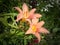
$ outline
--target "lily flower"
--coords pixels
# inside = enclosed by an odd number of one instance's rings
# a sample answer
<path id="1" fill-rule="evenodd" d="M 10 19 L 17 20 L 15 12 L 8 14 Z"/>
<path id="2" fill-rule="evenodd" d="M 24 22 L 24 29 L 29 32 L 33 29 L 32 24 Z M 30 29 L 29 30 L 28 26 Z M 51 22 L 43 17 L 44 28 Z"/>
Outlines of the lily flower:
<path id="1" fill-rule="evenodd" d="M 17 20 L 17 22 L 22 19 L 23 20 L 29 21 L 30 23 L 30 19 L 36 18 L 40 18 L 42 15 L 34 12 L 37 10 L 35 8 L 29 11 L 29 10 L 28 6 L 24 3 L 22 7 L 22 11 L 19 7 L 14 7 L 19 13 L 17 16 L 16 22 Z"/>
<path id="2" fill-rule="evenodd" d="M 40 34 L 38 33 L 45 33 L 46 34 L 50 32 L 45 28 L 43 27 L 44 23 L 44 21 L 42 21 L 38 22 L 38 19 L 32 19 L 32 23 L 30 24 L 30 28 L 27 30 L 25 34 L 32 34 L 36 36 L 39 42 L 40 42 L 41 38 Z"/>

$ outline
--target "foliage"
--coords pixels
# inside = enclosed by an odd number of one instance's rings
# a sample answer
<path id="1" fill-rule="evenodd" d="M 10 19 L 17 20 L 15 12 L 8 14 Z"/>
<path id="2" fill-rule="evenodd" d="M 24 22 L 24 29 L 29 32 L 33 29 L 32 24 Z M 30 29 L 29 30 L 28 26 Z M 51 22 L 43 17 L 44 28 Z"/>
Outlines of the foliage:
<path id="1" fill-rule="evenodd" d="M 21 8 L 22 8 L 22 5 L 24 2 L 27 3 L 30 9 L 32 8 L 29 2 L 31 1 L 27 0 L 23 0 L 25 1 L 19 0 L 0 0 L 0 45 L 29 45 L 29 43 L 35 44 L 33 41 L 32 37 L 34 36 L 32 35 L 28 36 L 30 35 L 25 36 L 25 34 L 20 30 L 24 29 L 22 30 L 26 29 L 24 30 L 28 29 L 29 26 L 27 25 L 27 28 L 26 28 L 22 26 L 18 29 L 18 26 L 19 24 L 20 23 L 20 25 L 25 25 L 26 26 L 25 23 L 26 25 L 26 22 L 22 24 L 20 21 L 19 23 L 18 23 L 15 22 L 16 17 L 18 13 L 17 12 L 17 11 L 13 9 L 15 8 L 12 8 L 17 6 Z M 40 20 L 44 20 L 45 21 L 45 25 L 44 25 L 50 32 L 50 34 L 48 35 L 43 35 L 42 33 L 42 39 L 40 43 L 37 44 L 40 45 L 56 45 L 54 44 L 59 45 L 60 41 L 60 35 L 59 37 L 60 33 L 60 1 L 58 0 L 37 0 L 37 3 L 34 5 L 36 5 L 35 9 L 36 7 L 37 11 L 35 11 L 41 14 L 42 14 L 42 18 L 40 18 Z M 34 38 L 35 40 L 35 37 Z"/>

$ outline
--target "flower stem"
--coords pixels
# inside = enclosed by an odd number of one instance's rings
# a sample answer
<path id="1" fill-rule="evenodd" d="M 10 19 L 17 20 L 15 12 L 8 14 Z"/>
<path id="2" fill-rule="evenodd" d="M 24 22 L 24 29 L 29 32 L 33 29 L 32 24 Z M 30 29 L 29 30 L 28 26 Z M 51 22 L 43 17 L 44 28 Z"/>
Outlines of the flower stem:
<path id="1" fill-rule="evenodd" d="M 24 45 L 27 45 L 27 41 L 24 37 Z"/>

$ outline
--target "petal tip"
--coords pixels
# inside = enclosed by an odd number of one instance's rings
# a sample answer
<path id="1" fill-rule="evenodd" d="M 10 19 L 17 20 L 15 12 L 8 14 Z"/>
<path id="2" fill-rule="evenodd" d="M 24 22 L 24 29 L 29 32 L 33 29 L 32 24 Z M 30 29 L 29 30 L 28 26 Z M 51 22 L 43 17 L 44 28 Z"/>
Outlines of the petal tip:
<path id="1" fill-rule="evenodd" d="M 33 9 L 36 10 L 36 8 Z"/>
<path id="2" fill-rule="evenodd" d="M 44 24 L 46 22 L 42 21 L 40 22 Z"/>
<path id="3" fill-rule="evenodd" d="M 17 9 L 19 7 L 14 7 L 12 8 Z"/>
<path id="4" fill-rule="evenodd" d="M 23 3 L 23 5 L 26 5 L 26 3 Z"/>
<path id="5" fill-rule="evenodd" d="M 42 17 L 42 15 L 39 16 Z"/>
<path id="6" fill-rule="evenodd" d="M 29 34 L 27 32 L 24 34 Z"/>

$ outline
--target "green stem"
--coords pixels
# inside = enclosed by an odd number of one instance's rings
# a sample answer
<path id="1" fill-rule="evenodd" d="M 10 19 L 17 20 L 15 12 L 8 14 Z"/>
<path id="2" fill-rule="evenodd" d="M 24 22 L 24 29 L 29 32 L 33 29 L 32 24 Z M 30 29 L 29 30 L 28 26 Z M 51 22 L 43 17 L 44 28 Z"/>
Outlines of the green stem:
<path id="1" fill-rule="evenodd" d="M 24 37 L 24 45 L 27 45 L 27 41 Z"/>
<path id="2" fill-rule="evenodd" d="M 10 24 L 7 24 L 10 26 L 14 28 L 18 29 L 18 27 Z"/>

